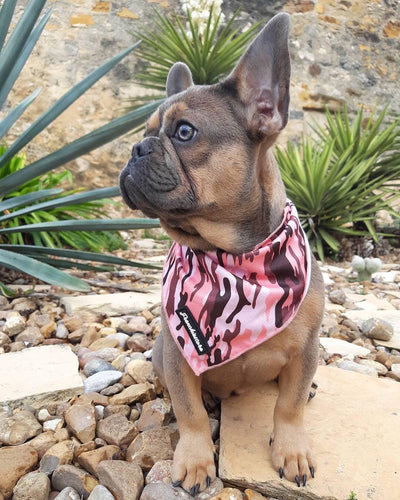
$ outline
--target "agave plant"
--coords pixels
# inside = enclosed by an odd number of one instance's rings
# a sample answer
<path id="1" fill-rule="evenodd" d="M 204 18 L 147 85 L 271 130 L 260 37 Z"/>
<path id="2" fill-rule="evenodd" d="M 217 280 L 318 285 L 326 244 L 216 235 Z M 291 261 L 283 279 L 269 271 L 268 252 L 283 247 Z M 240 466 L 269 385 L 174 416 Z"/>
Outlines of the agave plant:
<path id="1" fill-rule="evenodd" d="M 237 11 L 225 26 L 221 26 L 222 12 L 214 13 L 215 7 L 211 6 L 204 31 L 200 34 L 198 25 L 193 19 L 191 10 L 187 10 L 186 16 L 189 33 L 178 15 L 174 15 L 171 20 L 155 10 L 154 22 L 157 30 L 144 30 L 137 33 L 138 38 L 143 41 L 136 51 L 142 62 L 146 63 L 143 71 L 136 74 L 135 78 L 143 87 L 161 92 L 164 96 L 166 78 L 170 67 L 176 62 L 181 61 L 188 65 L 192 73 L 194 84 L 213 84 L 231 71 L 249 43 L 259 29 L 261 23 L 256 23 L 243 33 L 233 26 L 238 13 Z"/>
<path id="2" fill-rule="evenodd" d="M 397 183 L 400 179 L 400 144 L 398 137 L 400 130 L 400 118 L 386 127 L 380 128 L 386 114 L 384 109 L 375 122 L 371 116 L 363 130 L 363 112 L 359 111 L 354 121 L 350 122 L 346 108 L 342 114 L 338 113 L 334 115 L 327 111 L 327 127 L 315 126 L 316 137 L 303 137 L 300 146 L 287 145 L 286 150 L 276 147 L 276 157 L 280 167 L 289 198 L 296 204 L 304 227 L 312 245 L 322 260 L 327 250 L 337 254 L 340 248 L 339 235 L 364 236 L 369 234 L 377 242 L 378 236 L 374 223 L 378 211 L 383 210 L 398 218 L 392 204 L 400 195 Z"/>
<path id="3" fill-rule="evenodd" d="M 21 233 L 33 234 L 37 232 L 44 234 L 50 231 L 88 231 L 121 230 L 158 227 L 158 221 L 150 219 L 116 219 L 68 220 L 23 224 L 12 227 L 5 227 L 5 221 L 43 210 L 72 206 L 90 201 L 119 196 L 119 187 L 106 188 L 66 195 L 59 189 L 44 189 L 15 197 L 11 194 L 34 179 L 110 141 L 140 125 L 160 103 L 154 102 L 141 107 L 109 123 L 20 169 L 2 176 L 0 187 L 0 260 L 2 267 L 20 270 L 48 283 L 75 290 L 88 290 L 86 283 L 58 269 L 64 267 L 83 267 L 89 269 L 97 269 L 91 262 L 98 262 L 113 265 L 142 265 L 134 262 L 107 255 L 62 248 L 4 243 L 5 236 Z M 6 101 L 9 94 L 51 15 L 52 8 L 42 15 L 46 0 L 29 0 L 21 17 L 6 41 L 17 0 L 4 0 L 0 13 L 0 110 Z M 6 170 L 9 163 L 27 144 L 50 124 L 80 96 L 128 54 L 137 47 L 136 43 L 108 61 L 90 74 L 60 98 L 19 136 L 0 156 L 0 174 Z M 38 88 L 0 120 L 0 139 L 3 138 L 39 94 Z"/>

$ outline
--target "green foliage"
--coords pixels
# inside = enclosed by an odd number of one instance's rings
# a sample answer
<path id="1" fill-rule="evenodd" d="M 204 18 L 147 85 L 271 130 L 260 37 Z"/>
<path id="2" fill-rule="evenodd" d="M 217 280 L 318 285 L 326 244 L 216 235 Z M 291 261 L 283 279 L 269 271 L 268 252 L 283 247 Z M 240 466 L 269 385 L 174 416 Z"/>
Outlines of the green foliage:
<path id="1" fill-rule="evenodd" d="M 15 245 L 32 244 L 40 246 L 55 247 L 65 246 L 77 249 L 99 252 L 104 250 L 111 251 L 126 247 L 123 239 L 118 232 L 108 232 L 104 231 L 92 232 L 83 231 L 67 232 L 42 232 L 27 234 L 22 231 L 0 237 L 0 243 L 7 243 Z M 2 228 L 21 226 L 44 222 L 53 222 L 72 219 L 89 219 L 95 217 L 107 217 L 104 211 L 104 204 L 108 200 L 96 200 L 87 202 L 70 205 L 66 208 L 62 207 L 48 208 L 43 210 L 37 209 L 31 205 L 28 212 L 24 211 L 20 216 L 13 216 L 13 209 L 0 218 Z M 27 182 L 6 196 L 3 200 L 8 200 L 44 190 L 50 190 L 55 189 L 56 193 L 47 197 L 44 201 L 48 202 L 55 199 L 61 193 L 65 196 L 70 196 L 80 191 L 76 189 L 63 193 L 58 187 L 67 182 L 72 184 L 72 174 L 66 170 L 58 173 L 51 172 Z M 0 172 L 0 180 L 4 177 L 20 170 L 25 167 L 25 155 L 22 154 L 11 159 Z M 0 145 L 0 155 L 4 154 L 6 148 Z M 22 212 L 20 207 L 18 213 Z"/>
<path id="2" fill-rule="evenodd" d="M 57 244 L 67 244 L 71 247 L 93 248 L 100 244 L 96 236 L 89 235 L 88 231 L 114 231 L 159 226 L 158 221 L 150 219 L 104 219 L 98 200 L 120 196 L 118 187 L 99 189 L 86 192 L 64 192 L 55 186 L 64 178 L 53 173 L 54 169 L 116 138 L 140 125 L 158 107 L 158 101 L 140 107 L 45 156 L 25 166 L 23 157 L 19 155 L 20 151 L 86 91 L 130 52 L 137 47 L 136 43 L 102 65 L 68 91 L 22 132 L 15 142 L 0 153 L 0 261 L 3 267 L 20 270 L 46 282 L 74 290 L 89 290 L 88 286 L 80 280 L 57 269 L 75 267 L 90 269 L 99 269 L 91 262 L 100 262 L 109 265 L 141 265 L 137 263 L 102 254 L 61 248 L 49 248 Z M 29 0 L 19 20 L 10 31 L 17 0 L 4 0 L 0 12 L 0 108 L 4 105 L 50 16 L 52 8 L 42 15 L 46 0 Z M 4 137 L 33 102 L 41 91 L 37 89 L 0 120 L 0 140 Z M 64 231 L 80 231 L 77 236 L 71 236 Z M 37 246 L 24 244 L 30 238 Z M 38 182 L 40 189 L 30 189 Z M 0 283 L 0 290 L 4 293 L 5 287 Z M 93 215 L 100 218 L 92 219 Z"/>
<path id="3" fill-rule="evenodd" d="M 136 52 L 144 64 L 144 71 L 136 73 L 136 78 L 143 87 L 159 91 L 164 94 L 167 75 L 172 64 L 180 61 L 186 63 L 191 70 L 195 84 L 213 84 L 231 71 L 249 43 L 258 31 L 260 23 L 254 25 L 246 31 L 241 33 L 233 26 L 238 13 L 235 13 L 225 26 L 221 27 L 221 12 L 215 17 L 211 7 L 206 27 L 203 34 L 199 34 L 198 29 L 191 16 L 191 12 L 187 10 L 188 33 L 179 16 L 175 15 L 170 19 L 157 12 L 153 20 L 156 26 L 154 31 L 144 30 L 136 34 L 142 41 Z"/>
<path id="4" fill-rule="evenodd" d="M 337 253 L 340 248 L 339 235 L 371 235 L 376 242 L 378 236 L 374 223 L 378 211 L 384 210 L 396 216 L 392 206 L 394 200 L 400 196 L 397 183 L 400 179 L 400 117 L 387 126 L 382 126 L 386 115 L 386 108 L 376 117 L 373 113 L 363 128 L 363 111 L 358 112 L 353 122 L 350 121 L 346 107 L 342 113 L 332 114 L 326 111 L 327 127 L 314 126 L 315 136 L 303 137 L 300 146 L 294 146 L 289 143 L 286 149 L 276 148 L 276 156 L 289 197 L 296 204 L 305 230 L 314 249 L 322 260 L 327 251 Z"/>

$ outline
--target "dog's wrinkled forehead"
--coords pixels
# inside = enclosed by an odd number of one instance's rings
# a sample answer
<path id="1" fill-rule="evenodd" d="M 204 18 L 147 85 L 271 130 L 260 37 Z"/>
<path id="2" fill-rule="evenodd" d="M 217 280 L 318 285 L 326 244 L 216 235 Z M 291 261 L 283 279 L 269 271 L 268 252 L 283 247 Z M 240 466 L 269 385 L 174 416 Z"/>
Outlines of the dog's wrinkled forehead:
<path id="1" fill-rule="evenodd" d="M 146 126 L 145 136 L 158 135 L 162 132 L 169 136 L 173 134 L 177 124 L 181 122 L 188 122 L 205 133 L 208 130 L 212 129 L 215 139 L 220 135 L 231 135 L 238 127 L 237 121 L 231 111 L 232 107 L 227 105 L 227 96 L 221 94 L 216 86 L 193 86 L 185 91 L 167 98 L 165 102 L 154 112 L 148 120 Z"/>

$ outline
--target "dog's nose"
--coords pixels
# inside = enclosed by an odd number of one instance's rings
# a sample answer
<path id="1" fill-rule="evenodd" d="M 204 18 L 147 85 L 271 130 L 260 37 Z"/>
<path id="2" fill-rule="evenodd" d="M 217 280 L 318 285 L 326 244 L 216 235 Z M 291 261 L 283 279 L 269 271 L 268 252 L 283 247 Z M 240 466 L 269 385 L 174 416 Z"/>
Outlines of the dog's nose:
<path id="1" fill-rule="evenodd" d="M 147 141 L 143 141 L 138 143 L 133 146 L 132 155 L 132 156 L 134 160 L 135 161 L 139 159 L 152 153 L 152 150 L 149 143 Z"/>

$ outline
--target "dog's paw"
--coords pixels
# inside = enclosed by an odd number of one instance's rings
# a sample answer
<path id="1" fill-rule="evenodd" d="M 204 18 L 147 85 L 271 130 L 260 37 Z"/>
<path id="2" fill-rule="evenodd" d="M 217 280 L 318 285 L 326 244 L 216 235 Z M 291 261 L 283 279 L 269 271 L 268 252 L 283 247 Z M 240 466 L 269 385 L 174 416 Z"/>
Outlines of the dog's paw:
<path id="1" fill-rule="evenodd" d="M 205 439 L 193 436 L 181 437 L 176 448 L 174 456 L 172 472 L 172 481 L 174 486 L 180 486 L 193 496 L 209 486 L 216 476 L 216 470 L 214 460 L 214 447 L 212 442 L 209 438 Z"/>
<path id="2" fill-rule="evenodd" d="M 269 442 L 272 449 L 272 461 L 274 469 L 279 473 L 280 478 L 285 478 L 296 483 L 300 487 L 301 485 L 306 486 L 307 480 L 314 477 L 315 471 L 315 464 L 311 452 L 307 437 L 303 429 L 295 426 L 285 425 L 272 434 Z"/>

